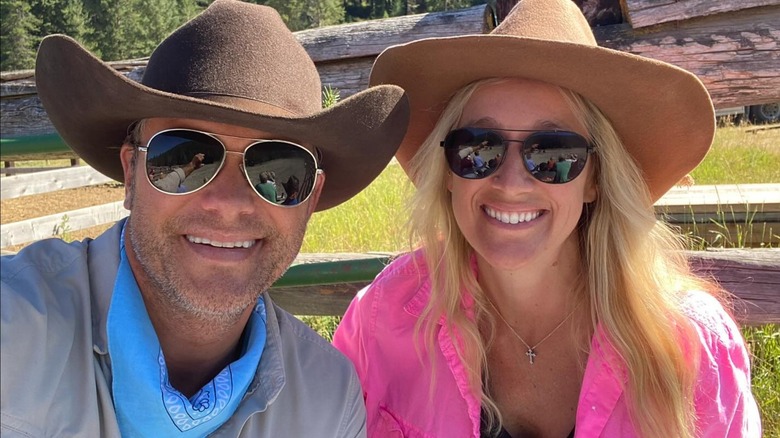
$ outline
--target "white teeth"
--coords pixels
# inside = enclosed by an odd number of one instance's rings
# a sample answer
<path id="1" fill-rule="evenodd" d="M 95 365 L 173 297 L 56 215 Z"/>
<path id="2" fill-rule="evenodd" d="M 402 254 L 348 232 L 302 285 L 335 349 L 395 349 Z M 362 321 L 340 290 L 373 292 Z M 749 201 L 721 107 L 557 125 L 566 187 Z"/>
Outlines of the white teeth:
<path id="1" fill-rule="evenodd" d="M 209 245 L 211 246 L 225 248 L 232 248 L 237 247 L 248 248 L 254 245 L 254 240 L 241 241 L 231 242 L 225 242 L 213 241 L 209 239 L 190 235 L 187 235 L 187 240 L 193 243 Z"/>
<path id="2" fill-rule="evenodd" d="M 485 206 L 485 210 L 489 216 L 500 221 L 501 223 L 514 224 L 532 221 L 541 215 L 541 211 L 528 212 L 530 211 L 522 212 L 504 212 L 495 210 Z"/>

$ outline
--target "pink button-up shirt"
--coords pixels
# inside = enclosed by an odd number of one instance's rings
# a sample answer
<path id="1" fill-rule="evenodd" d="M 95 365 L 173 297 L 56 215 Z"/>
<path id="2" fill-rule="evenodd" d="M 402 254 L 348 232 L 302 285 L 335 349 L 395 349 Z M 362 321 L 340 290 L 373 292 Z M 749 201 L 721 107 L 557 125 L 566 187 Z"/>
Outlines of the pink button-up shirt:
<path id="1" fill-rule="evenodd" d="M 334 336 L 333 344 L 354 362 L 362 383 L 368 414 L 368 437 L 439 437 L 443 438 L 480 437 L 480 397 L 469 388 L 465 367 L 456 354 L 451 336 L 439 324 L 434 364 L 430 363 L 427 351 L 415 349 L 414 326 L 430 295 L 430 281 L 421 257 L 415 265 L 410 255 L 404 255 L 383 270 L 373 283 L 358 294 L 347 311 Z M 705 293 L 690 293 L 686 309 L 695 327 L 701 349 L 701 360 L 695 396 L 698 437 L 761 437 L 760 417 L 751 389 L 748 357 L 743 338 L 736 325 L 716 299 Z M 576 437 L 636 437 L 637 433 L 632 425 L 623 389 L 626 374 L 614 349 L 598 331 L 593 338 L 581 388 L 576 417 Z"/>

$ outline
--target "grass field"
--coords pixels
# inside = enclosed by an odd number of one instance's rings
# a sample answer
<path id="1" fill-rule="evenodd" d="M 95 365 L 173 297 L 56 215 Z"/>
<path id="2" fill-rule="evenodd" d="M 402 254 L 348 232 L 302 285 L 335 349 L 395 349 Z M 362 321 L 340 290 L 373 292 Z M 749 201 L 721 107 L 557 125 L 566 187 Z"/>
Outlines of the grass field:
<path id="1" fill-rule="evenodd" d="M 413 190 L 400 166 L 391 164 L 369 187 L 349 201 L 331 210 L 315 214 L 310 223 L 301 252 L 338 252 L 403 251 L 409 248 L 408 237 L 404 227 L 407 215 L 405 204 Z M 780 183 L 780 128 L 752 133 L 743 128 L 728 127 L 718 129 L 713 147 L 705 159 L 692 173 L 696 185 L 743 183 Z M 753 391 L 761 407 L 765 436 L 780 438 L 780 325 L 767 325 L 759 327 L 744 327 L 743 333 L 750 346 L 753 357 Z M 301 317 L 329 340 L 338 324 L 339 317 Z M 723 241 L 723 246 L 734 246 L 734 242 Z"/>

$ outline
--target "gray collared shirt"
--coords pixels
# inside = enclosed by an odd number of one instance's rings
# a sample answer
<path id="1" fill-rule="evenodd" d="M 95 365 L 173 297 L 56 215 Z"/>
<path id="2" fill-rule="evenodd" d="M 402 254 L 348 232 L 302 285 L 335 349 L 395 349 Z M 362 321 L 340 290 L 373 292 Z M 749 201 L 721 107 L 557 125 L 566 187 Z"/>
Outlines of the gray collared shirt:
<path id="1" fill-rule="evenodd" d="M 35 243 L 13 256 L 3 256 L 0 266 L 0 428 L 4 437 L 49 437 L 53 436 L 120 437 L 111 395 L 111 368 L 106 336 L 106 317 L 119 261 L 119 240 L 121 222 L 96 239 L 68 244 L 55 239 Z M 352 364 L 326 341 L 299 320 L 275 305 L 267 292 L 263 296 L 267 311 L 267 341 L 255 377 L 234 415 L 210 436 L 223 437 L 364 437 L 366 416 L 361 388 Z"/>

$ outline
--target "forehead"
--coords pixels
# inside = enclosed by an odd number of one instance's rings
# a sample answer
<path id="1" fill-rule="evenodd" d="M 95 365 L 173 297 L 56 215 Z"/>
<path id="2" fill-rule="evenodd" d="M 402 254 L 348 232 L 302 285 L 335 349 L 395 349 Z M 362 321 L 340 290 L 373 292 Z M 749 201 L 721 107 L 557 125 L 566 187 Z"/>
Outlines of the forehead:
<path id="1" fill-rule="evenodd" d="M 465 105 L 461 117 L 461 125 L 483 125 L 517 129 L 560 129 L 581 130 L 581 125 L 564 96 L 561 88 L 551 84 L 527 79 L 508 78 L 494 83 L 485 84 L 476 89 Z"/>

